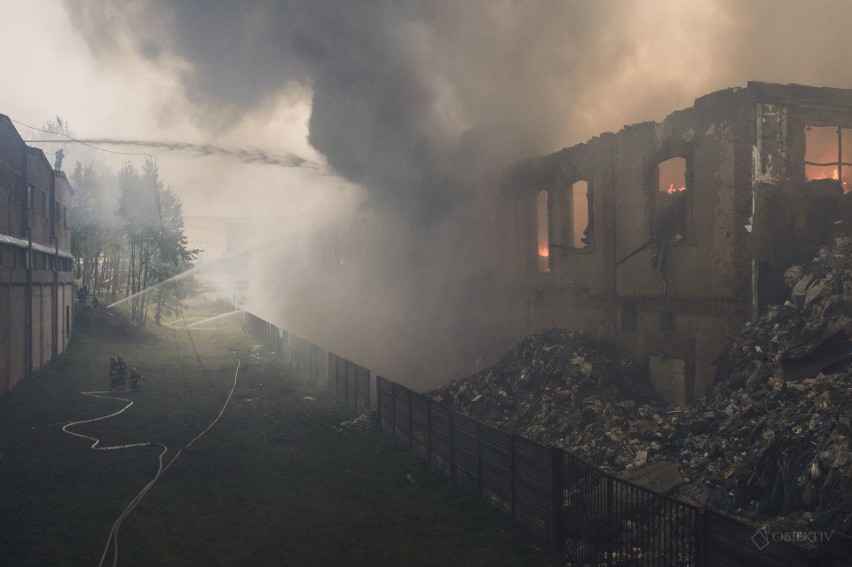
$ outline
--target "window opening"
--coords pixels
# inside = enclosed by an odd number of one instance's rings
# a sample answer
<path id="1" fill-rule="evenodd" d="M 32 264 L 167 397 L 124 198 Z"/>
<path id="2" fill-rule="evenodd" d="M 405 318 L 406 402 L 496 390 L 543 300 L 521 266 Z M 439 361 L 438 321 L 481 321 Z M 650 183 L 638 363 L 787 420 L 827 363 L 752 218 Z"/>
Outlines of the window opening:
<path id="1" fill-rule="evenodd" d="M 655 201 L 656 225 L 654 229 L 654 237 L 670 239 L 678 236 L 683 237 L 686 229 L 686 213 L 685 198 L 687 189 L 686 178 L 686 159 L 682 157 L 674 157 L 659 163 L 657 167 L 658 189 Z"/>
<path id="2" fill-rule="evenodd" d="M 574 183 L 571 188 L 571 246 L 578 249 L 588 247 L 590 240 L 590 212 L 589 201 L 588 182 L 583 179 Z"/>
<path id="3" fill-rule="evenodd" d="M 658 188 L 661 193 L 671 195 L 686 190 L 686 159 L 682 157 L 674 157 L 662 162 L 658 164 Z"/>
<path id="4" fill-rule="evenodd" d="M 844 128 L 837 126 L 828 126 L 824 127 L 808 126 L 805 130 L 805 176 L 808 181 L 823 179 L 840 181 L 844 193 L 848 193 L 852 188 L 848 185 L 849 169 L 852 165 L 852 129 Z"/>
<path id="5" fill-rule="evenodd" d="M 543 272 L 550 272 L 551 266 L 549 236 L 549 196 L 548 191 L 543 190 L 538 193 L 537 202 L 537 231 L 538 253 L 538 271 Z"/>

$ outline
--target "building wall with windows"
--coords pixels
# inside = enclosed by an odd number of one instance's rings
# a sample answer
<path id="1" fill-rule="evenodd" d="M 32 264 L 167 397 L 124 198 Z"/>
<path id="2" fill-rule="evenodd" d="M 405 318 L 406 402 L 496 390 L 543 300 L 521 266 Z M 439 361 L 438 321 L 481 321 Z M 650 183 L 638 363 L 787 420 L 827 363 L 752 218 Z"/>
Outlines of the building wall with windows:
<path id="1" fill-rule="evenodd" d="M 0 395 L 12 389 L 23 378 L 53 360 L 67 348 L 72 331 L 73 284 L 73 258 L 70 252 L 70 213 L 72 189 L 64 173 L 55 169 L 41 150 L 26 146 L 9 118 L 0 114 Z"/>
<path id="2" fill-rule="evenodd" d="M 710 391 L 714 383 L 714 363 L 741 325 L 789 295 L 783 284 L 783 273 L 792 263 L 806 259 L 852 221 L 846 178 L 852 167 L 852 90 L 749 82 L 747 87 L 720 91 L 697 99 L 693 107 L 673 113 L 660 123 L 642 123 L 596 137 L 589 142 L 517 164 L 506 174 L 503 221 L 520 237 L 523 261 L 511 267 L 529 284 L 517 301 L 526 305 L 526 321 L 515 318 L 517 336 L 536 328 L 554 325 L 595 330 L 637 356 L 664 398 L 681 404 Z M 578 180 L 586 181 L 587 197 L 574 187 Z"/>
<path id="3" fill-rule="evenodd" d="M 549 326 L 588 330 L 634 355 L 664 398 L 673 403 L 687 403 L 710 391 L 716 382 L 716 362 L 745 323 L 789 297 L 782 278 L 787 266 L 810 257 L 839 230 L 852 226 L 852 203 L 846 180 L 852 170 L 852 90 L 755 83 L 709 94 L 660 121 L 630 125 L 615 133 L 604 133 L 581 144 L 512 164 L 495 179 L 480 171 L 484 190 L 462 201 L 432 230 L 410 231 L 387 220 L 328 227 L 286 244 L 291 272 L 316 274 L 317 285 L 299 287 L 298 305 L 284 304 L 290 330 L 380 369 L 385 352 L 399 352 L 409 362 L 418 351 L 424 374 L 450 379 L 481 368 L 532 331 Z M 352 296 L 361 299 L 362 310 L 338 309 L 348 315 L 327 322 L 315 315 L 324 308 L 333 311 L 331 299 L 352 303 Z M 401 303 L 410 307 L 400 320 L 378 317 Z M 415 388 L 431 381 L 410 379 L 401 370 L 397 376 Z M 296 315 L 302 305 L 319 305 L 300 319 Z M 401 286 L 413 291 L 402 300 L 394 293 Z M 307 270 L 298 259 L 306 254 L 313 263 Z M 439 365 L 432 360 L 439 357 L 454 364 Z M 397 248 L 397 242 L 416 244 Z"/>

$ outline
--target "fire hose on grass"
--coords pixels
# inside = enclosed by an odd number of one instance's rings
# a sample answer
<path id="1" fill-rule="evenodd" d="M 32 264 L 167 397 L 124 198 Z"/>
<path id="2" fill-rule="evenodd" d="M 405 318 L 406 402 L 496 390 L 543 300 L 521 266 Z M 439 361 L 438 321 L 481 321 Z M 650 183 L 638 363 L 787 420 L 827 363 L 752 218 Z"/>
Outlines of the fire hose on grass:
<path id="1" fill-rule="evenodd" d="M 101 421 L 114 417 L 124 412 L 133 405 L 133 401 L 113 395 L 122 392 L 102 391 L 80 392 L 84 395 L 96 398 L 120 400 L 126 402 L 125 406 L 119 410 L 110 414 L 91 419 L 71 422 L 62 427 L 62 431 L 70 435 L 92 441 L 91 449 L 104 451 L 135 448 L 140 447 L 161 447 L 158 457 L 158 469 L 154 476 L 130 502 L 124 509 L 113 524 L 98 567 L 103 567 L 111 547 L 113 552 L 112 559 L 113 567 L 118 566 L 118 535 L 120 527 L 125 518 L 130 514 L 162 475 L 177 459 L 181 454 L 183 450 L 189 447 L 209 431 L 219 420 L 227 407 L 236 386 L 240 365 L 238 361 L 230 391 L 220 411 L 213 421 L 174 455 L 170 461 L 164 465 L 164 458 L 169 449 L 166 445 L 155 442 L 146 442 L 107 446 L 100 446 L 100 439 L 95 437 L 74 432 L 69 430 L 73 426 Z"/>

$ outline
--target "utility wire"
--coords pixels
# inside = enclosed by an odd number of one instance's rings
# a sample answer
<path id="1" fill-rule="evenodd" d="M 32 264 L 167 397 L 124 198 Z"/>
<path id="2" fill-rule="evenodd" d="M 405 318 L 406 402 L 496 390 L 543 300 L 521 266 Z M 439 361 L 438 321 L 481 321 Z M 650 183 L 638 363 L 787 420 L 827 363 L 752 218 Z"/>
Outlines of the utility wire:
<path id="1" fill-rule="evenodd" d="M 111 150 L 97 146 L 64 133 L 38 128 L 19 121 L 14 119 L 10 118 L 11 121 L 22 126 L 44 133 L 63 136 L 76 143 L 104 152 L 118 155 L 135 156 L 147 156 L 152 159 L 151 153 L 134 153 Z M 61 140 L 24 140 L 25 142 L 32 143 L 45 143 L 49 142 L 54 143 L 61 143 Z"/>

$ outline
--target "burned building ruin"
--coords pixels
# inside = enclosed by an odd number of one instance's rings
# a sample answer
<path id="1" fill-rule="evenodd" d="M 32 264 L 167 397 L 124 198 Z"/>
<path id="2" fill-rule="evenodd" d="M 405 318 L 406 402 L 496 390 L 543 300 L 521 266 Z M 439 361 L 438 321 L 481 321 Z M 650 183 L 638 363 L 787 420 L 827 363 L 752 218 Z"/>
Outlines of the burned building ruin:
<path id="1" fill-rule="evenodd" d="M 820 246 L 843 234 L 849 226 L 848 172 L 852 161 L 852 90 L 751 82 L 746 87 L 725 89 L 698 98 L 692 107 L 674 112 L 660 122 L 637 123 L 547 155 L 528 159 L 510 165 L 440 228 L 440 236 L 418 242 L 418 258 L 435 260 L 436 267 L 408 266 L 418 277 L 399 271 L 372 277 L 411 286 L 441 269 L 455 271 L 452 291 L 436 297 L 437 284 L 431 280 L 398 326 L 408 327 L 431 317 L 433 324 L 413 341 L 422 352 L 437 323 L 451 335 L 454 349 L 467 337 L 470 362 L 441 380 L 456 378 L 483 366 L 536 329 L 560 327 L 588 331 L 633 355 L 660 395 L 671 404 L 686 404 L 709 392 L 717 381 L 718 360 L 743 327 L 767 308 L 790 297 L 783 278 L 786 267 L 810 258 Z M 369 270 L 389 257 L 387 243 L 399 240 L 399 228 L 361 221 L 315 232 L 308 253 L 327 278 L 345 287 L 365 276 L 356 274 L 359 264 Z M 331 334 L 304 316 L 291 330 L 377 368 L 382 349 L 399 353 L 409 348 L 398 331 L 384 336 L 371 356 L 367 340 L 348 348 L 349 325 L 336 323 Z M 356 335 L 372 337 L 364 322 L 374 313 L 348 315 L 359 324 Z M 392 377 L 417 388 L 439 385 L 405 377 L 405 367 Z M 437 357 L 424 355 L 422 366 L 431 379 L 438 373 L 427 366 Z M 323 308 L 344 312 L 324 301 Z"/>
<path id="2" fill-rule="evenodd" d="M 852 90 L 751 82 L 744 88 L 731 88 L 698 98 L 693 107 L 672 113 L 661 122 L 639 123 L 563 150 L 514 165 L 507 174 L 498 209 L 516 247 L 503 266 L 523 278 L 529 288 L 520 301 L 528 319 L 518 334 L 544 326 L 593 330 L 639 358 L 658 392 L 670 403 L 686 404 L 709 391 L 714 383 L 717 359 L 746 321 L 790 296 L 782 277 L 787 266 L 813 256 L 819 246 L 848 231 L 850 203 L 847 180 L 852 161 Z"/>

